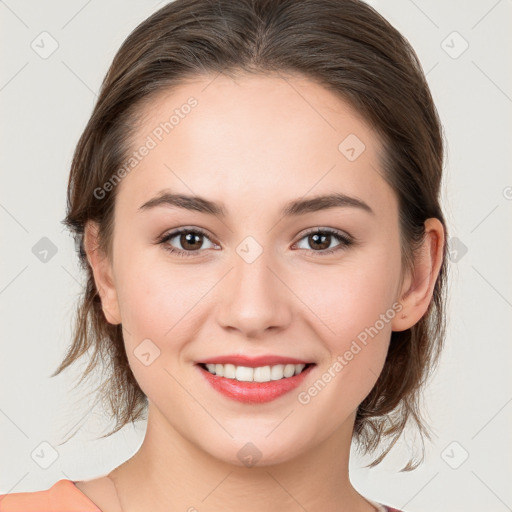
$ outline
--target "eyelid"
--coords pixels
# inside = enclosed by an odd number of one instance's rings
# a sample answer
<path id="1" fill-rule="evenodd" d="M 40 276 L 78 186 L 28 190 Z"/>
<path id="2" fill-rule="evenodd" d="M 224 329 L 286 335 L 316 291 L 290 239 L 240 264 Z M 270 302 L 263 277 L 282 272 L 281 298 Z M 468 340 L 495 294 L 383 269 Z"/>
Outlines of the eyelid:
<path id="1" fill-rule="evenodd" d="M 219 246 L 219 245 L 211 235 L 204 229 L 197 227 L 183 226 L 178 228 L 172 229 L 165 232 L 161 235 L 157 237 L 154 243 L 159 244 L 172 239 L 184 233 L 194 233 L 199 234 L 206 238 L 213 244 Z M 199 251 L 184 251 L 189 253 L 196 252 L 201 252 Z M 180 249 L 176 249 L 176 251 L 180 251 Z"/>
<path id="2" fill-rule="evenodd" d="M 199 234 L 203 235 L 210 240 L 213 241 L 213 238 L 205 229 L 194 226 L 181 226 L 179 227 L 167 230 L 162 234 L 156 237 L 154 241 L 156 243 L 161 242 L 163 239 L 171 237 L 172 238 L 184 232 L 196 232 Z"/>
<path id="3" fill-rule="evenodd" d="M 306 236 L 317 233 L 327 233 L 332 235 L 336 235 L 346 239 L 348 241 L 355 242 L 355 238 L 351 235 L 346 232 L 336 228 L 332 228 L 325 226 L 318 226 L 316 227 L 307 229 L 307 230 L 300 233 L 296 236 L 300 236 L 299 241 Z"/>
<path id="4" fill-rule="evenodd" d="M 351 235 L 345 232 L 335 228 L 324 227 L 318 226 L 301 233 L 299 240 L 292 245 L 295 246 L 303 239 L 313 234 L 327 234 L 333 237 L 339 241 L 339 244 L 333 248 L 316 251 L 312 249 L 301 249 L 309 254 L 313 253 L 313 254 L 321 256 L 329 255 L 347 248 L 356 243 L 356 239 Z"/>
<path id="5" fill-rule="evenodd" d="M 347 248 L 357 242 L 352 235 L 338 229 L 318 226 L 300 233 L 300 238 L 291 246 L 294 247 L 305 238 L 312 234 L 326 234 L 335 237 L 340 243 L 333 248 L 316 251 L 312 249 L 299 249 L 309 254 L 313 254 L 317 256 L 325 256 Z M 158 237 L 155 243 L 164 245 L 164 249 L 181 257 L 195 256 L 199 253 L 204 252 L 204 250 L 190 251 L 175 248 L 167 244 L 168 241 L 184 233 L 194 233 L 202 235 L 215 245 L 220 246 L 204 229 L 197 227 L 182 226 L 178 228 L 167 231 Z"/>

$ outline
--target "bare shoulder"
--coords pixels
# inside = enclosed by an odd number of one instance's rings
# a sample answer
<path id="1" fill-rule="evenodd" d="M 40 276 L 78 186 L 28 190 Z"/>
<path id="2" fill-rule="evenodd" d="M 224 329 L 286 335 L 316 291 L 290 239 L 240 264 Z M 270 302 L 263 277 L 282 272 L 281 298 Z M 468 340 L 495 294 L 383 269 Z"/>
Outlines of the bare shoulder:
<path id="1" fill-rule="evenodd" d="M 94 479 L 75 482 L 76 487 L 84 494 L 103 512 L 121 512 L 115 487 L 111 479 L 107 476 L 103 476 Z"/>

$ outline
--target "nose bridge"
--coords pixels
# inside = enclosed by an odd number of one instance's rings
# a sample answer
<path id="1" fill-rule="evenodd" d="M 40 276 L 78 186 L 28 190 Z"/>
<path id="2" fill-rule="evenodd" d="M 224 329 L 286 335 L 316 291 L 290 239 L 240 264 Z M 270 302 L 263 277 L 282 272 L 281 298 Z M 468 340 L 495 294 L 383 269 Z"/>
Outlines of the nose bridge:
<path id="1" fill-rule="evenodd" d="M 269 249 L 264 249 L 253 237 L 248 237 L 240 243 L 233 255 L 232 263 L 234 267 L 224 285 L 222 306 L 219 319 L 224 327 L 236 328 L 248 337 L 257 337 L 271 327 L 275 329 L 284 327 L 290 319 L 290 306 L 287 301 L 283 283 L 275 276 L 277 263 L 272 257 L 273 251 Z"/>

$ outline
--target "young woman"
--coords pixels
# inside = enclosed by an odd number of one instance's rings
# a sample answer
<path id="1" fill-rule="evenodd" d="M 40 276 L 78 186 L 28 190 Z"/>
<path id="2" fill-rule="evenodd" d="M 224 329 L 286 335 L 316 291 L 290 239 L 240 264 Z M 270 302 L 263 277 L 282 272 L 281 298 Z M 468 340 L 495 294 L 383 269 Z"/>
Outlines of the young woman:
<path id="1" fill-rule="evenodd" d="M 174 0 L 147 19 L 124 41 L 105 78 L 95 109 L 76 149 L 70 174 L 66 223 L 74 232 L 89 282 L 79 305 L 74 341 L 57 374 L 89 350 L 93 351 L 89 372 L 102 358 L 109 373 L 99 391 L 117 421 L 115 432 L 131 421 L 148 418 L 144 441 L 135 455 L 106 475 L 87 481 L 60 480 L 48 490 L 1 496 L 0 509 L 125 511 L 309 511 L 364 512 L 397 510 L 359 494 L 350 482 L 348 467 L 352 440 L 363 453 L 373 453 L 390 440 L 371 466 L 383 460 L 410 420 L 428 437 L 419 406 L 420 393 L 438 359 L 443 341 L 447 230 L 439 202 L 443 149 L 441 124 L 416 55 L 402 35 L 368 5 L 357 0 Z M 411 460 L 403 470 L 413 469 L 419 462 Z"/>

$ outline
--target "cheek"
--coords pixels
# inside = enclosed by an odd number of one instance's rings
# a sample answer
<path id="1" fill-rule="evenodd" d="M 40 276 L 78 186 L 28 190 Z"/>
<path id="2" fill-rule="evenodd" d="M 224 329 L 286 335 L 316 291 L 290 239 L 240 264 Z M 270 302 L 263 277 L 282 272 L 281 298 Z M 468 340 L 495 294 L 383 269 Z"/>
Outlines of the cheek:
<path id="1" fill-rule="evenodd" d="M 312 321 L 328 355 L 321 367 L 321 379 L 329 389 L 323 396 L 318 403 L 335 409 L 340 418 L 349 411 L 355 409 L 371 390 L 382 370 L 388 350 L 391 333 L 391 323 L 400 307 L 395 301 L 395 291 L 400 275 L 400 258 L 399 251 L 394 252 L 384 245 L 366 253 L 362 251 L 352 258 L 347 257 L 339 266 L 319 268 L 315 278 L 311 276 L 308 281 L 315 284 L 307 289 L 304 283 L 301 292 L 308 300 L 307 304 L 315 314 Z M 345 397 L 342 401 L 337 400 L 339 396 Z"/>
<path id="2" fill-rule="evenodd" d="M 359 331 L 373 324 L 393 305 L 395 298 L 395 292 L 400 275 L 400 256 L 395 257 L 387 252 L 373 252 L 367 256 L 362 255 L 352 259 L 348 258 L 338 266 L 318 267 L 315 272 L 310 272 L 306 280 L 301 280 L 300 295 L 306 298 L 305 302 L 325 325 L 325 333 L 331 333 L 336 339 L 346 339 L 348 334 L 355 335 Z"/>
<path id="3" fill-rule="evenodd" d="M 183 391 L 171 375 L 175 375 L 178 368 L 176 359 L 197 324 L 196 312 L 203 296 L 209 288 L 203 279 L 191 280 L 191 272 L 184 272 L 183 267 L 168 264 L 162 257 L 159 262 L 142 253 L 132 252 L 129 257 L 119 257 L 117 262 L 118 298 L 123 324 L 123 333 L 128 360 L 136 379 L 144 393 L 152 399 L 160 396 L 175 405 L 187 397 L 182 396 Z"/>
<path id="4" fill-rule="evenodd" d="M 170 374 L 178 377 L 183 368 L 188 364 L 184 350 L 203 325 L 205 305 L 211 299 L 212 291 L 222 275 L 207 266 L 180 265 L 166 260 L 165 255 L 156 253 L 154 258 L 147 251 L 132 252 L 129 257 L 119 257 L 117 264 L 119 281 L 118 294 L 119 305 L 123 322 L 123 334 L 128 359 L 135 377 L 143 391 L 150 397 L 157 397 L 161 395 L 175 404 L 186 397 L 182 395 L 183 391 Z M 150 363 L 146 366 L 140 354 L 149 353 Z"/>
<path id="5" fill-rule="evenodd" d="M 164 338 L 182 318 L 188 317 L 195 305 L 199 303 L 200 299 L 208 290 L 207 273 L 202 270 L 200 278 L 199 273 L 190 271 L 190 267 L 169 263 L 163 254 L 164 249 L 153 250 L 153 255 L 133 252 L 128 256 L 119 256 L 117 263 L 119 285 L 117 286 L 118 298 L 124 325 L 144 336 L 160 339 Z"/>
<path id="6" fill-rule="evenodd" d="M 318 336 L 329 355 L 324 359 L 318 372 L 317 380 L 298 397 L 301 404 L 306 404 L 309 411 L 314 415 L 321 415 L 329 411 L 324 423 L 333 427 L 332 418 L 344 418 L 358 407 L 374 386 L 382 370 L 388 350 L 391 333 L 391 321 L 400 309 L 394 301 L 394 293 L 400 270 L 399 259 L 391 258 L 383 252 L 381 259 L 376 256 L 364 262 L 362 257 L 358 264 L 343 266 L 324 275 L 320 272 L 315 279 L 309 279 L 318 285 L 308 295 L 308 305 L 315 314 L 312 318 Z"/>

